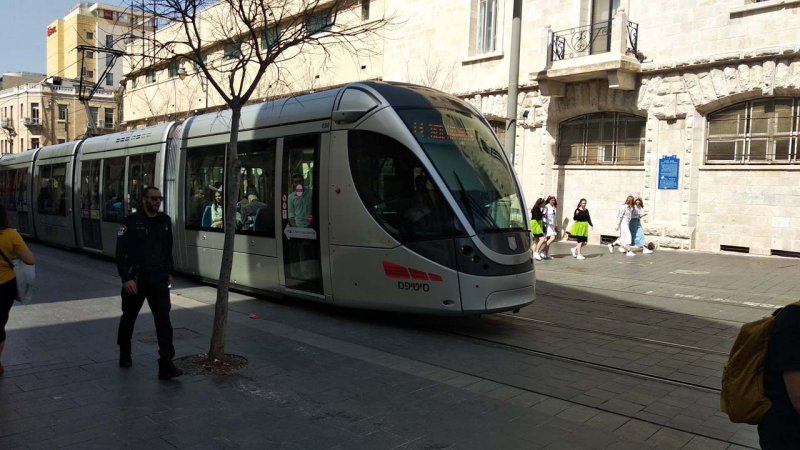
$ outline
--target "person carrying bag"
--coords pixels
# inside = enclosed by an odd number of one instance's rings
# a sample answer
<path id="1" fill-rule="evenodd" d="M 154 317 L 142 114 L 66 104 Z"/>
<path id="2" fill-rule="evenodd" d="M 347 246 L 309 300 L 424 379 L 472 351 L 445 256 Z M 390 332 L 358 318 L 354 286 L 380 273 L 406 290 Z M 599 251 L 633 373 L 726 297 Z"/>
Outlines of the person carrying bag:
<path id="1" fill-rule="evenodd" d="M 27 266 L 32 270 L 35 263 L 35 258 L 17 231 L 8 227 L 7 213 L 5 207 L 0 205 L 0 252 L 6 264 L 0 262 L 0 358 L 2 354 L 6 340 L 5 326 L 8 322 L 10 310 L 15 300 L 24 298 L 19 295 L 17 279 L 20 273 L 28 273 Z M 18 270 L 19 274 L 15 272 L 13 264 L 9 255 L 17 255 L 24 264 L 20 264 Z M 5 371 L 0 362 L 0 376 Z M 26 280 L 24 285 L 28 286 L 30 281 Z M 28 296 L 29 288 L 23 293 Z"/>
<path id="2" fill-rule="evenodd" d="M 15 274 L 17 290 L 15 299 L 16 301 L 23 302 L 32 300 L 33 288 L 33 284 L 35 280 L 35 265 L 30 265 L 23 263 L 14 264 L 5 253 L 0 252 L 0 256 L 4 259 L 7 265 L 13 270 Z"/>

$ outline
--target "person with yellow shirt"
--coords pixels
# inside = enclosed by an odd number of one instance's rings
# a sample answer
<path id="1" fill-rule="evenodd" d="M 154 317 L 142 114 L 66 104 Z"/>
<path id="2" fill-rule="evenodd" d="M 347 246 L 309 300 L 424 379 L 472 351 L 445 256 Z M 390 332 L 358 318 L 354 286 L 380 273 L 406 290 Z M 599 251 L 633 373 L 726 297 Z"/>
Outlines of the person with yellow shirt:
<path id="1" fill-rule="evenodd" d="M 16 276 L 13 265 L 9 265 L 14 254 L 27 265 L 35 265 L 35 258 L 17 231 L 8 226 L 7 212 L 4 206 L 0 205 L 0 251 L 5 258 L 0 258 L 0 358 L 2 355 L 6 340 L 5 326 L 8 321 L 11 308 L 17 296 L 17 289 Z M 0 375 L 4 374 L 4 368 L 0 362 Z"/>

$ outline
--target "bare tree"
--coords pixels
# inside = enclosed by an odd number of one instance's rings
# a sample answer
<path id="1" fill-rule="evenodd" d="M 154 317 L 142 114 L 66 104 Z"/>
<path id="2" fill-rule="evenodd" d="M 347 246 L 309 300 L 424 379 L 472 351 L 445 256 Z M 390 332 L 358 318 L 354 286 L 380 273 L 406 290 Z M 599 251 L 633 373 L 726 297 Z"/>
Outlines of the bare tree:
<path id="1" fill-rule="evenodd" d="M 217 290 L 213 330 L 208 357 L 210 361 L 226 359 L 224 350 L 228 307 L 228 294 L 232 266 L 237 194 L 240 188 L 240 162 L 237 150 L 241 111 L 254 95 L 263 91 L 263 83 L 273 87 L 282 83 L 281 70 L 286 64 L 303 55 L 315 54 L 324 60 L 330 60 L 338 53 L 374 53 L 371 39 L 390 22 L 386 17 L 365 19 L 362 14 L 369 11 L 369 0 L 131 0 L 131 10 L 165 26 L 156 33 L 135 33 L 128 48 L 127 56 L 134 66 L 132 72 L 168 64 L 181 64 L 182 75 L 186 74 L 184 63 L 192 64 L 207 89 L 213 89 L 231 111 L 230 136 L 225 164 L 226 180 L 223 191 L 225 204 L 224 246 Z"/>
<path id="2" fill-rule="evenodd" d="M 421 66 L 421 70 L 416 70 L 416 75 L 412 73 L 410 58 L 406 57 L 404 59 L 406 67 L 406 78 L 411 83 L 429 87 L 443 91 L 449 92 L 452 87 L 456 63 L 454 62 L 446 63 L 443 59 L 431 57 L 430 50 L 421 61 L 417 61 L 417 66 Z"/>

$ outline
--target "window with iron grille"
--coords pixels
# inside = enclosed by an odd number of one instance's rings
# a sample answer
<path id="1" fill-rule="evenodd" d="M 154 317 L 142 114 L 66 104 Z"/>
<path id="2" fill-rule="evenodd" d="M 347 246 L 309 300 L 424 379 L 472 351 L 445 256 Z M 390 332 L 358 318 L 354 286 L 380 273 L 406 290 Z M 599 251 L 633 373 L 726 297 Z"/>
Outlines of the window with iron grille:
<path id="1" fill-rule="evenodd" d="M 266 51 L 270 49 L 275 46 L 278 42 L 280 37 L 280 31 L 277 24 L 270 27 L 262 34 L 260 46 L 262 51 Z"/>
<path id="2" fill-rule="evenodd" d="M 238 59 L 241 55 L 241 51 L 240 46 L 236 43 L 225 44 L 224 51 L 224 59 L 227 60 Z"/>
<path id="3" fill-rule="evenodd" d="M 706 164 L 731 164 L 735 163 L 752 164 L 798 164 L 798 134 L 800 110 L 800 98 L 772 98 L 747 101 L 717 111 L 708 115 L 708 126 Z"/>
<path id="4" fill-rule="evenodd" d="M 323 11 L 313 14 L 310 18 L 307 26 L 310 33 L 315 33 L 327 31 L 331 30 L 332 24 L 332 16 L 331 11 L 327 10 L 328 11 Z"/>
<path id="5" fill-rule="evenodd" d="M 587 165 L 601 164 L 614 165 L 644 165 L 644 150 L 646 118 L 628 114 L 612 112 L 602 112 L 583 115 L 562 122 L 559 126 L 559 141 L 556 164 Z"/>

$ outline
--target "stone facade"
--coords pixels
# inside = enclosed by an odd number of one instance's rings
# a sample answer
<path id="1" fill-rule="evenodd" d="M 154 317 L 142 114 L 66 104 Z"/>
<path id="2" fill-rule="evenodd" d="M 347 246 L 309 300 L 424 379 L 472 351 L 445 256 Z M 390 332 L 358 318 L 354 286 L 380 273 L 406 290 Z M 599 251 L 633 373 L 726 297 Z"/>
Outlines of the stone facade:
<path id="1" fill-rule="evenodd" d="M 11 88 L 0 90 L 0 154 L 20 153 L 32 149 L 78 139 L 88 134 L 89 113 L 84 105 L 78 98 L 78 86 L 66 81 L 60 81 L 55 85 L 51 77 L 36 83 L 26 83 Z M 116 127 L 117 107 L 118 102 L 113 93 L 99 89 L 87 105 L 97 110 L 98 127 L 108 113 L 115 119 L 110 123 L 106 122 L 96 130 L 101 134 L 114 132 Z M 32 121 L 34 106 L 38 111 L 38 118 Z"/>

